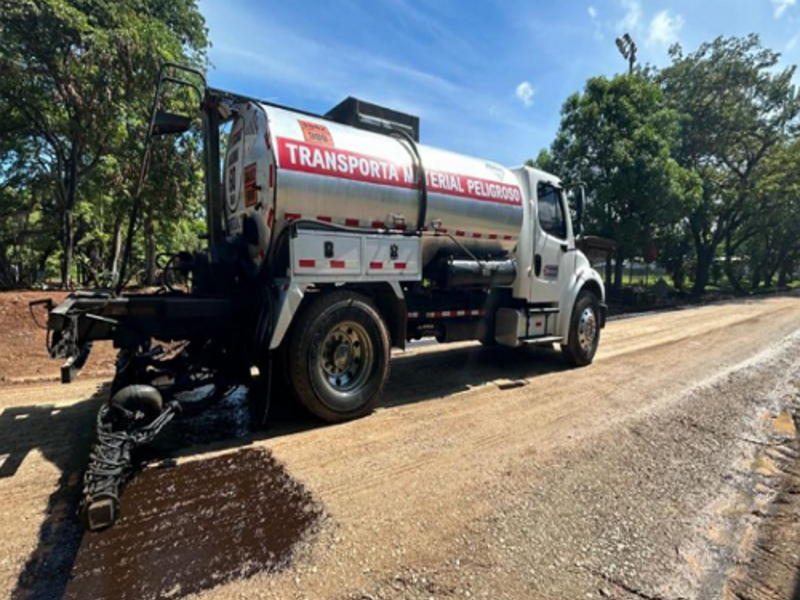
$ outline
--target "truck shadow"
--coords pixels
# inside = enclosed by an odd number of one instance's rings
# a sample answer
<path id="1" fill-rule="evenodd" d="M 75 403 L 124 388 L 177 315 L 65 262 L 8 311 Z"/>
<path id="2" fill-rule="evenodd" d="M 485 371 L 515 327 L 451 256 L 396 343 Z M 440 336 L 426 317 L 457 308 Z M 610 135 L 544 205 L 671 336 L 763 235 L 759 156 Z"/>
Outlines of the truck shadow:
<path id="1" fill-rule="evenodd" d="M 451 348 L 442 345 L 442 350 L 405 355 L 401 354 L 393 358 L 392 373 L 380 405 L 384 407 L 400 406 L 434 399 L 468 390 L 495 381 L 521 381 L 533 377 L 569 369 L 561 359 L 560 352 L 550 348 L 532 346 L 515 349 L 502 346 L 486 347 L 478 345 L 471 345 Z"/>
<path id="2" fill-rule="evenodd" d="M 15 477 L 28 453 L 37 451 L 60 471 L 57 487 L 47 500 L 46 516 L 39 529 L 38 544 L 25 563 L 11 597 L 15 600 L 44 600 L 81 597 L 88 589 L 96 590 L 95 597 L 112 599 L 158 597 L 164 590 L 114 586 L 110 583 L 129 576 L 132 567 L 148 582 L 158 561 L 148 549 L 154 540 L 179 544 L 168 552 L 178 567 L 182 557 L 198 558 L 196 531 L 206 531 L 212 540 L 219 536 L 214 531 L 223 525 L 229 531 L 269 530 L 269 523 L 277 522 L 274 514 L 263 511 L 263 525 L 244 521 L 260 512 L 247 507 L 305 506 L 304 513 L 318 515 L 296 531 L 297 539 L 307 534 L 321 516 L 317 504 L 271 455 L 265 457 L 239 452 L 229 455 L 234 470 L 242 471 L 237 486 L 240 509 L 220 520 L 218 514 L 207 520 L 208 506 L 224 504 L 214 499 L 215 490 L 201 486 L 211 475 L 189 474 L 215 458 L 178 464 L 175 459 L 249 446 L 255 441 L 290 435 L 324 425 L 280 396 L 273 402 L 268 429 L 257 434 L 248 434 L 247 392 L 236 393 L 203 415 L 173 422 L 157 441 L 141 450 L 138 457 L 160 468 L 143 473 L 123 492 L 123 524 L 103 534 L 85 534 L 76 516 L 81 490 L 81 480 L 94 434 L 94 423 L 98 408 L 109 392 L 104 384 L 88 400 L 67 406 L 46 405 L 6 408 L 0 414 L 0 456 L 7 455 L 0 469 L 0 479 Z M 393 359 L 393 371 L 379 407 L 389 409 L 418 402 L 431 401 L 497 380 L 522 380 L 567 369 L 555 350 L 541 348 L 507 349 L 470 345 L 397 354 Z M 151 527 L 153 513 L 148 508 L 155 502 L 165 505 L 158 522 L 176 521 L 188 533 L 179 540 L 159 538 L 160 525 L 148 536 L 141 527 Z M 258 478 L 251 470 L 265 471 L 265 465 L 274 471 L 273 479 L 283 482 L 269 502 L 263 500 L 271 492 L 264 488 L 248 488 L 246 482 Z M 195 590 L 201 576 L 183 582 L 180 573 L 193 572 L 183 566 L 164 573 L 161 582 L 173 577 L 182 589 L 172 597 L 178 598 Z M 191 565 L 202 574 L 206 565 L 220 565 L 212 543 L 204 559 Z M 268 572 L 290 564 L 285 552 L 282 559 L 259 568 Z M 116 544 L 105 543 L 128 529 L 140 531 Z M 174 481 L 185 483 L 180 497 L 193 499 L 189 503 L 175 499 Z M 95 568 L 97 556 L 109 558 L 104 569 Z M 230 576 L 236 578 L 237 566 L 231 565 Z M 150 489 L 145 495 L 136 485 Z M 103 553 L 114 546 L 113 556 Z M 287 522 L 286 514 L 277 521 Z M 186 520 L 194 525 L 186 529 Z"/>
<path id="3" fill-rule="evenodd" d="M 478 345 L 444 347 L 394 354 L 392 360 L 392 371 L 378 406 L 379 410 L 435 400 L 498 381 L 498 386 L 516 387 L 525 384 L 525 380 L 571 368 L 561 358 L 560 352 L 550 348 L 533 346 L 516 349 L 504 347 L 485 347 Z M 327 425 L 307 412 L 297 401 L 290 398 L 285 386 L 280 383 L 282 374 L 272 373 L 278 385 L 273 389 L 267 428 L 255 433 L 249 433 L 249 420 L 247 412 L 247 393 L 257 393 L 257 388 L 234 395 L 200 416 L 175 422 L 154 442 L 142 450 L 141 455 L 147 461 L 160 461 L 167 466 L 176 459 L 214 451 L 222 451 L 264 440 L 297 434 Z"/>
<path id="4" fill-rule="evenodd" d="M 450 347 L 442 346 L 428 350 L 423 343 L 420 351 L 415 349 L 405 353 L 400 352 L 393 355 L 390 376 L 377 409 L 386 409 L 435 400 L 495 382 L 501 387 L 523 385 L 530 378 L 566 370 L 570 368 L 561 358 L 561 353 L 552 348 L 532 346 L 516 349 L 501 346 L 487 347 L 475 344 Z M 260 435 L 260 439 L 293 434 L 325 425 L 291 402 L 279 396 L 274 399 L 268 430 Z"/>
<path id="5" fill-rule="evenodd" d="M 531 346 L 518 349 L 499 346 L 487 347 L 475 344 L 451 347 L 441 346 L 428 349 L 422 343 L 423 350 L 395 353 L 392 358 L 392 370 L 378 406 L 379 410 L 435 400 L 472 389 L 493 382 L 502 387 L 524 385 L 526 380 L 548 374 L 568 370 L 569 366 L 562 360 L 560 352 L 552 348 Z M 278 384 L 273 390 L 267 427 L 262 431 L 249 434 L 246 393 L 235 395 L 201 416 L 177 422 L 157 440 L 143 451 L 146 459 L 169 461 L 211 451 L 224 450 L 258 441 L 301 433 L 327 425 L 307 412 L 297 401 L 289 397 L 285 385 L 280 384 L 282 373 L 272 373 Z M 247 393 L 257 393 L 256 388 Z"/>
<path id="6" fill-rule="evenodd" d="M 45 518 L 39 530 L 37 547 L 27 560 L 20 574 L 11 598 L 15 600 L 47 600 L 61 598 L 83 537 L 83 529 L 75 517 L 80 497 L 82 474 L 94 434 L 94 423 L 99 406 L 107 394 L 107 385 L 102 384 L 89 400 L 65 406 L 39 405 L 6 408 L 0 412 L 0 456 L 7 456 L 0 469 L 0 480 L 16 476 L 26 456 L 36 450 L 61 472 L 55 490 L 47 499 Z"/>

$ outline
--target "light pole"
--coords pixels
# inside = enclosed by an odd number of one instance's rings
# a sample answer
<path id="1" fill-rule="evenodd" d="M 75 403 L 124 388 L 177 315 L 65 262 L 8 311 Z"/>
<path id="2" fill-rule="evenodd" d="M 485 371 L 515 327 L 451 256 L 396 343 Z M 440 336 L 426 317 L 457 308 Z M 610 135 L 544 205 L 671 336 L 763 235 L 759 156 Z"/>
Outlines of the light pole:
<path id="1" fill-rule="evenodd" d="M 626 33 L 622 36 L 616 38 L 616 44 L 621 54 L 629 63 L 629 74 L 632 74 L 636 58 L 637 46 L 629 33 Z"/>

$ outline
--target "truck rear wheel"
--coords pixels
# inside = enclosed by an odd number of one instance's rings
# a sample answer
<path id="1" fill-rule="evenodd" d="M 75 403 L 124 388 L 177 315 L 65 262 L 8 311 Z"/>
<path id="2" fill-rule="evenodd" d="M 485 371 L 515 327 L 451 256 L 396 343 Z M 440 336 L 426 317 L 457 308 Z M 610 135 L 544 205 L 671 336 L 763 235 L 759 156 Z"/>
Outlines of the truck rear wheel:
<path id="1" fill-rule="evenodd" d="M 590 364 L 593 360 L 599 344 L 600 336 L 599 301 L 591 291 L 581 291 L 575 303 L 571 317 L 567 344 L 562 346 L 562 353 L 567 362 L 575 366 L 584 366 Z"/>
<path id="2" fill-rule="evenodd" d="M 298 398 L 310 412 L 328 422 L 341 422 L 365 416 L 371 412 L 378 400 L 389 374 L 390 352 L 389 333 L 380 314 L 372 302 L 361 294 L 345 291 L 337 291 L 317 298 L 300 314 L 288 348 L 288 364 L 289 378 Z"/>

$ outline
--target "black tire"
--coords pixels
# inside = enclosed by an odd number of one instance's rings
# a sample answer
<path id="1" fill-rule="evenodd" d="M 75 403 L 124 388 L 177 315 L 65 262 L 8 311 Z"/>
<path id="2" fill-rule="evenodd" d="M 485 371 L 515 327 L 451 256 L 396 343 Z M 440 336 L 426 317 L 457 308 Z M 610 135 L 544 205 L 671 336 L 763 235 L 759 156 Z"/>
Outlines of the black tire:
<path id="1" fill-rule="evenodd" d="M 600 327 L 599 300 L 591 291 L 581 291 L 575 303 L 571 317 L 567 344 L 561 346 L 563 356 L 568 363 L 575 366 L 585 366 L 592 363 L 599 344 L 601 331 Z"/>
<path id="2" fill-rule="evenodd" d="M 311 302 L 298 317 L 288 346 L 287 363 L 289 379 L 300 402 L 313 414 L 330 423 L 342 422 L 362 417 L 371 413 L 379 398 L 389 374 L 390 362 L 390 340 L 388 331 L 379 312 L 373 303 L 363 295 L 348 291 L 337 291 L 322 295 Z"/>

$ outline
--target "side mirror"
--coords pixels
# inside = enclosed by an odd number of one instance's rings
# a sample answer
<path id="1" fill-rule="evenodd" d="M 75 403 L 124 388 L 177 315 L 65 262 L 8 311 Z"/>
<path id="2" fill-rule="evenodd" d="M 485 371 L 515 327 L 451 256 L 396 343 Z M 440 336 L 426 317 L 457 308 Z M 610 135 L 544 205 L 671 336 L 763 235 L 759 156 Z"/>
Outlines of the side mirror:
<path id="1" fill-rule="evenodd" d="M 160 110 L 155 115 L 153 130 L 153 135 L 165 135 L 180 134 L 184 133 L 190 129 L 192 120 L 188 117 L 171 113 Z"/>
<path id="2" fill-rule="evenodd" d="M 578 184 L 578 193 L 576 205 L 576 221 L 573 228 L 575 237 L 577 237 L 583 234 L 583 219 L 585 203 L 585 186 L 582 184 Z"/>
<path id="3" fill-rule="evenodd" d="M 573 222 L 573 234 L 575 238 L 577 238 L 582 235 L 584 230 L 583 225 L 583 219 L 586 199 L 585 196 L 585 187 L 583 183 L 579 182 L 572 182 L 574 183 L 565 184 L 564 188 L 569 190 L 571 196 L 574 195 L 575 214 L 575 218 Z"/>

